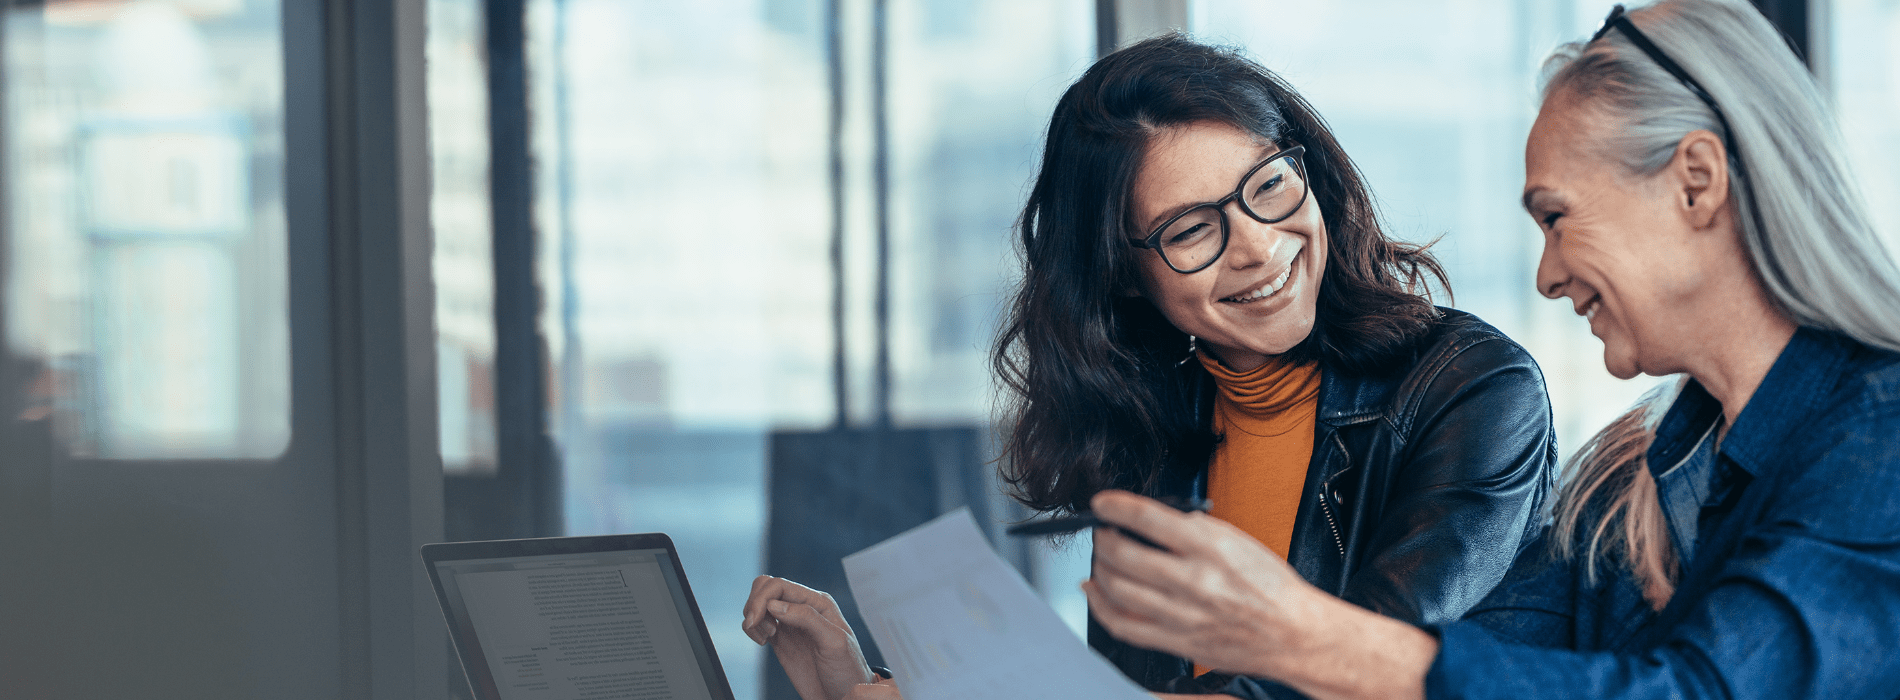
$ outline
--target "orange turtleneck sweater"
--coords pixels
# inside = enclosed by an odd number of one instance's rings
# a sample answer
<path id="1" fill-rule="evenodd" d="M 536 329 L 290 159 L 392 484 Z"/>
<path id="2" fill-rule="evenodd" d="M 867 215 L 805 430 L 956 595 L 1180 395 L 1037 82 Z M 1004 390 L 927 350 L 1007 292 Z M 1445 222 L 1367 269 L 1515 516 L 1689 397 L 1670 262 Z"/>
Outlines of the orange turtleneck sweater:
<path id="1" fill-rule="evenodd" d="M 1234 372 L 1203 352 L 1199 359 L 1213 377 L 1219 390 L 1214 402 L 1214 431 L 1223 439 L 1213 456 L 1207 488 L 1212 514 L 1237 526 L 1285 558 L 1289 547 L 1312 451 L 1320 382 L 1317 363 L 1295 364 L 1274 358 L 1248 372 Z"/>
<path id="2" fill-rule="evenodd" d="M 1316 363 L 1295 364 L 1274 358 L 1247 372 L 1233 372 L 1204 352 L 1198 358 L 1213 377 L 1219 390 L 1214 401 L 1214 431 L 1222 438 L 1210 465 L 1207 493 L 1212 515 L 1235 525 L 1285 559 L 1289 548 L 1312 452 L 1321 376 Z M 1209 671 L 1207 667 L 1195 664 L 1196 676 Z"/>

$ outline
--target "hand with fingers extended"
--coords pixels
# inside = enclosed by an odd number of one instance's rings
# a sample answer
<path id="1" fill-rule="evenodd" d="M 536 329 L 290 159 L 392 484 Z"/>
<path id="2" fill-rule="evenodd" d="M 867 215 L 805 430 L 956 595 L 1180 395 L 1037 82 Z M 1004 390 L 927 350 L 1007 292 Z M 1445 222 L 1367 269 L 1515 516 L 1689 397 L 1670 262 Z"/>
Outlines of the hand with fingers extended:
<path id="1" fill-rule="evenodd" d="M 886 697 L 878 695 L 853 694 L 858 686 L 874 684 L 878 677 L 871 672 L 853 632 L 830 595 L 787 580 L 769 576 L 758 576 L 743 609 L 743 630 L 756 644 L 770 645 L 802 700 L 835 700 Z"/>
<path id="2" fill-rule="evenodd" d="M 1094 539 L 1095 556 L 1091 579 L 1082 584 L 1094 616 L 1113 636 L 1135 645 L 1170 653 L 1225 672 L 1279 680 L 1317 698 L 1386 697 L 1423 697 L 1422 679 L 1437 650 L 1437 640 L 1415 627 L 1371 612 L 1323 592 L 1304 581 L 1290 565 L 1239 528 L 1201 512 L 1183 513 L 1159 502 L 1127 492 L 1106 491 L 1093 497 L 1092 510 L 1104 521 L 1143 536 L 1166 549 L 1144 546 L 1114 527 L 1097 528 Z"/>

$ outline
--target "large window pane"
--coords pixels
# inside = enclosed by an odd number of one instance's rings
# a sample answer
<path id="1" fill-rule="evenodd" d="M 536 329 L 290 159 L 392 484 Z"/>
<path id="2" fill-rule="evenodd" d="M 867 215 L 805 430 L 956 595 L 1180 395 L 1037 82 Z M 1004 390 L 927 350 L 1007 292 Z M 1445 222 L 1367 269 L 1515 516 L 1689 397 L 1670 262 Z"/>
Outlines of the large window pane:
<path id="1" fill-rule="evenodd" d="M 891 3 L 889 90 L 892 152 L 893 306 L 894 414 L 902 424 L 987 424 L 991 418 L 992 383 L 987 359 L 1001 305 L 1017 269 L 1011 230 L 1040 161 L 1043 136 L 1057 97 L 1095 58 L 1093 3 L 1086 0 L 1058 0 L 1029 3 L 1001 0 L 918 0 Z"/>
<path id="2" fill-rule="evenodd" d="M 828 62 L 822 1 L 649 4 L 582 0 L 550 0 L 532 5 L 531 37 L 544 329 L 554 367 L 554 423 L 563 458 L 568 530 L 574 534 L 665 530 L 677 543 L 738 696 L 759 698 L 761 652 L 738 631 L 738 609 L 762 564 L 768 443 L 774 431 L 823 429 L 835 423 L 834 329 Z M 893 0 L 886 5 L 886 96 L 889 178 L 889 320 L 892 420 L 897 427 L 980 428 L 988 424 L 991 381 L 983 360 L 1011 267 L 1009 230 L 1039 155 L 1040 135 L 1055 98 L 1092 57 L 1092 3 L 1082 0 L 1042 3 Z M 872 3 L 845 2 L 841 19 L 845 134 L 843 139 L 845 361 L 850 424 L 874 422 L 876 223 Z"/>
<path id="3" fill-rule="evenodd" d="M 51 1 L 6 12 L 6 192 L 11 251 L 7 294 L 10 348 L 36 365 L 34 390 L 71 455 L 118 459 L 270 457 L 280 452 L 288 439 L 288 368 L 282 182 L 282 70 L 278 3 L 259 0 Z"/>
<path id="4" fill-rule="evenodd" d="M 1481 316 L 1525 346 L 1542 366 L 1552 399 L 1560 449 L 1567 456 L 1659 379 L 1616 380 L 1602 367 L 1602 345 L 1566 304 L 1543 299 L 1532 286 L 1543 238 L 1517 202 L 1523 186 L 1523 146 L 1537 107 L 1536 77 L 1543 58 L 1559 43 L 1587 38 L 1613 3 L 1608 0 L 1551 3 L 1540 0 L 1337 0 L 1321 1 L 1193 0 L 1189 19 L 1202 39 L 1241 46 L 1269 68 L 1281 73 L 1316 106 L 1367 178 L 1392 234 L 1417 242 L 1439 240 L 1434 250 L 1450 275 L 1457 306 Z"/>
<path id="5" fill-rule="evenodd" d="M 891 3 L 889 90 L 891 135 L 893 418 L 901 426 L 992 425 L 996 389 L 987 360 L 1002 306 L 1019 270 L 1011 231 L 1040 162 L 1044 136 L 1055 101 L 1095 58 L 1094 3 L 1082 0 L 1025 3 L 1012 0 L 919 0 Z M 1050 547 L 1045 540 L 1031 544 L 1030 578 L 1078 634 L 1085 628 L 1086 603 L 1077 585 L 1088 573 L 1087 539 L 1081 536 Z M 992 477 L 989 497 L 1000 499 L 1000 484 Z M 989 477 L 995 468 L 987 459 L 979 467 Z"/>
<path id="6" fill-rule="evenodd" d="M 1890 251 L 1900 251 L 1900 118 L 1900 34 L 1900 2 L 1889 0 L 1834 0 L 1827 2 L 1829 21 L 1822 26 L 1828 37 L 1820 45 L 1832 49 L 1821 56 L 1822 72 L 1831 84 L 1850 153 L 1856 157 L 1854 164 L 1861 188 L 1873 214 L 1875 225 L 1885 238 Z"/>
<path id="7" fill-rule="evenodd" d="M 739 630 L 739 608 L 759 567 L 764 530 L 765 438 L 772 425 L 822 425 L 831 417 L 825 59 L 816 2 L 627 3 L 616 0 L 546 0 L 530 5 L 530 41 L 545 330 L 554 367 L 553 419 L 563 462 L 569 534 L 666 531 L 675 539 L 723 663 L 740 698 L 758 697 L 760 654 Z"/>

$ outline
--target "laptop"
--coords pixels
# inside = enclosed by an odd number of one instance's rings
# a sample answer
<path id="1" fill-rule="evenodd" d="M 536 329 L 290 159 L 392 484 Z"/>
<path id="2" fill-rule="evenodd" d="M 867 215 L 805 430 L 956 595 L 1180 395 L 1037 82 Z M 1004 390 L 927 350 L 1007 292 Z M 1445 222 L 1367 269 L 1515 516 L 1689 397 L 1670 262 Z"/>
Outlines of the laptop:
<path id="1" fill-rule="evenodd" d="M 664 534 L 621 535 L 428 544 L 421 551 L 475 700 L 593 700 L 663 698 L 674 700 L 734 700 L 671 540 Z"/>

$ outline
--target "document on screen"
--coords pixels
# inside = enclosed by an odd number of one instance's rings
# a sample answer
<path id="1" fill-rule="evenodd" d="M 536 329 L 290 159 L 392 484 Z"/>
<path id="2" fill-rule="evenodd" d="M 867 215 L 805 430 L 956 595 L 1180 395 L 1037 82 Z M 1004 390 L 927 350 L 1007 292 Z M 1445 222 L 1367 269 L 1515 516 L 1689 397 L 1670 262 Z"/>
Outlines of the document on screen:
<path id="1" fill-rule="evenodd" d="M 967 509 L 958 510 L 845 558 L 843 563 L 856 604 L 906 700 L 1043 700 L 1056 697 L 1090 698 L 1094 700 L 1154 700 L 1149 695 L 1089 648 L 985 541 Z"/>
<path id="2" fill-rule="evenodd" d="M 455 578 L 502 700 L 710 700 L 710 695 L 661 566 L 651 553 L 586 564 L 462 573 Z"/>

